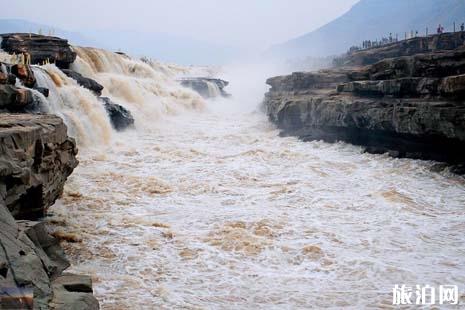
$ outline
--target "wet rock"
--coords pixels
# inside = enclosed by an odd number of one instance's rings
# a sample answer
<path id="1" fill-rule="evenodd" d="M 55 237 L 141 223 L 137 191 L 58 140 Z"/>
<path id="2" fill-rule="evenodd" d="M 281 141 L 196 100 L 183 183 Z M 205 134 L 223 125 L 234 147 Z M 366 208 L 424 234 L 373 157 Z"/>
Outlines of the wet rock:
<path id="1" fill-rule="evenodd" d="M 41 64 L 47 61 L 54 63 L 60 68 L 69 68 L 69 66 L 76 58 L 76 53 L 71 48 L 67 40 L 56 37 L 33 34 L 25 33 L 11 33 L 7 34 L 0 34 L 2 39 L 0 48 L 11 54 L 26 54 L 31 56 L 31 64 Z"/>
<path id="2" fill-rule="evenodd" d="M 110 98 L 106 97 L 100 97 L 99 99 L 103 102 L 106 110 L 110 118 L 111 122 L 113 126 L 116 130 L 121 131 L 133 126 L 135 121 L 130 111 L 120 105 L 113 103 Z"/>
<path id="3" fill-rule="evenodd" d="M 5 199 L 6 205 L 16 219 L 23 219 L 34 220 L 43 216 L 47 207 L 51 206 L 61 194 L 66 180 L 78 163 L 76 158 L 77 150 L 74 140 L 67 136 L 67 129 L 61 118 L 53 115 L 9 114 L 1 114 L 0 121 L 0 191 Z"/>
<path id="4" fill-rule="evenodd" d="M 13 112 L 18 112 L 25 111 L 23 110 L 34 103 L 33 93 L 30 90 L 22 88 L 18 88 L 14 86 L 10 85 L 0 85 L 0 110 L 8 111 Z"/>
<path id="5" fill-rule="evenodd" d="M 11 73 L 15 75 L 21 82 L 25 87 L 32 88 L 36 83 L 36 78 L 35 80 L 34 74 L 30 66 L 28 65 L 20 64 L 16 64 L 11 66 Z"/>
<path id="6" fill-rule="evenodd" d="M 15 85 L 16 81 L 16 76 L 12 74 L 0 72 L 0 84 L 5 85 L 5 84 L 10 85 Z"/>
<path id="7" fill-rule="evenodd" d="M 184 78 L 179 81 L 182 86 L 192 89 L 199 93 L 202 97 L 206 98 L 227 97 L 231 96 L 223 89 L 229 85 L 229 82 L 219 79 L 208 78 L 198 77 L 194 77 L 192 78 Z"/>
<path id="8" fill-rule="evenodd" d="M 92 310 L 99 310 L 99 304 L 97 300 L 93 295 L 92 284 L 91 278 L 87 276 L 68 274 L 64 274 L 53 281 L 52 285 L 54 292 L 54 297 L 51 303 L 51 308 L 58 310 L 79 310 L 83 309 Z"/>
<path id="9" fill-rule="evenodd" d="M 40 93 L 45 97 L 48 97 L 49 95 L 49 89 L 44 87 L 34 87 L 34 89 L 38 91 Z"/>
<path id="10" fill-rule="evenodd" d="M 92 91 L 98 96 L 101 96 L 104 87 L 94 80 L 83 76 L 79 73 L 69 69 L 63 69 L 62 71 L 69 77 L 77 81 L 79 85 Z"/>
<path id="11" fill-rule="evenodd" d="M 265 96 L 264 107 L 270 119 L 282 129 L 284 134 L 296 135 L 305 140 L 323 140 L 328 142 L 343 141 L 364 146 L 369 153 L 387 153 L 394 157 L 405 157 L 421 159 L 431 159 L 458 165 L 465 161 L 465 104 L 463 100 L 465 92 L 465 48 L 460 47 L 454 50 L 429 53 L 382 60 L 370 66 L 338 68 L 312 73 L 294 73 L 290 75 L 271 78 L 266 82 L 272 87 Z"/>

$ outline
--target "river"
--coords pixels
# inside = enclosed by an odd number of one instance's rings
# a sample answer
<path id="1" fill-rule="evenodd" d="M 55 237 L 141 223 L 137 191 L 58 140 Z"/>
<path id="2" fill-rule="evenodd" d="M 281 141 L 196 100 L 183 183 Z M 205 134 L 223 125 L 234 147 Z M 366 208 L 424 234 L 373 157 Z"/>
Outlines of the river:
<path id="1" fill-rule="evenodd" d="M 208 102 L 203 109 L 167 116 L 147 130 L 133 130 L 117 135 L 109 145 L 95 149 L 82 149 L 79 156 L 80 164 L 67 183 L 64 196 L 51 210 L 53 227 L 72 241 L 65 246 L 73 264 L 71 271 L 93 275 L 95 292 L 104 309 L 253 309 L 295 309 L 331 307 L 378 308 L 392 306 L 392 290 L 395 284 L 465 284 L 465 182 L 460 177 L 430 172 L 432 163 L 363 153 L 360 148 L 346 144 L 304 143 L 293 137 L 282 138 L 255 105 L 245 104 L 233 99 Z"/>

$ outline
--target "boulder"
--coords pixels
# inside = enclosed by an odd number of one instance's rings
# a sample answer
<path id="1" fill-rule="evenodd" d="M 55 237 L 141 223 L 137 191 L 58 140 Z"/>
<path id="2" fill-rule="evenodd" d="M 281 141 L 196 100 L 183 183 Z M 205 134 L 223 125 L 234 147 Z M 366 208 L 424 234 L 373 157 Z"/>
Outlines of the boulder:
<path id="1" fill-rule="evenodd" d="M 78 164 L 76 157 L 77 151 L 75 141 L 67 136 L 67 129 L 61 118 L 53 115 L 9 114 L 1 114 L 0 121 L 0 192 L 5 199 L 5 204 L 16 219 L 35 220 L 44 216 L 46 209 L 53 204 L 62 192 L 64 184 L 67 178 Z"/>
<path id="2" fill-rule="evenodd" d="M 98 96 L 101 96 L 104 87 L 94 80 L 83 76 L 79 73 L 75 71 L 68 69 L 62 69 L 63 72 L 69 77 L 77 81 L 79 85 L 92 91 Z"/>
<path id="3" fill-rule="evenodd" d="M 11 66 L 11 73 L 15 75 L 21 82 L 25 87 L 31 88 L 36 84 L 36 80 L 33 72 L 30 66 L 28 65 L 20 64 L 16 64 Z"/>
<path id="4" fill-rule="evenodd" d="M 21 112 L 26 108 L 34 103 L 34 98 L 32 93 L 30 90 L 23 88 L 18 88 L 14 86 L 10 85 L 0 85 L 0 110 L 4 110 L 12 112 Z"/>
<path id="5" fill-rule="evenodd" d="M 69 65 L 75 61 L 76 57 L 76 53 L 71 48 L 67 40 L 56 37 L 25 33 L 10 33 L 6 34 L 0 34 L 1 39 L 2 37 L 0 48 L 11 54 L 25 54 L 30 55 L 31 64 L 41 64 L 45 62 L 55 63 L 60 68 L 69 68 Z"/>
<path id="6" fill-rule="evenodd" d="M 4 84 L 11 85 L 15 85 L 16 81 L 16 76 L 12 74 L 8 73 L 0 72 L 0 85 L 6 85 Z"/>
<path id="7" fill-rule="evenodd" d="M 135 121 L 132 115 L 129 110 L 120 105 L 113 103 L 110 98 L 106 97 L 98 97 L 104 104 L 106 110 L 110 118 L 112 125 L 116 130 L 121 131 L 133 126 Z"/>
<path id="8" fill-rule="evenodd" d="M 83 309 L 90 310 L 99 310 L 99 303 L 93 295 L 92 284 L 91 278 L 87 276 L 69 274 L 65 274 L 53 281 L 52 285 L 54 293 L 53 299 L 51 303 L 51 307 L 56 310 L 79 310 Z"/>
<path id="9" fill-rule="evenodd" d="M 230 97 L 230 95 L 223 89 L 230 84 L 229 82 L 219 79 L 199 77 L 193 77 L 191 78 L 184 78 L 179 80 L 182 86 L 192 89 L 197 92 L 203 97 L 209 99 L 207 98 L 226 97 Z"/>

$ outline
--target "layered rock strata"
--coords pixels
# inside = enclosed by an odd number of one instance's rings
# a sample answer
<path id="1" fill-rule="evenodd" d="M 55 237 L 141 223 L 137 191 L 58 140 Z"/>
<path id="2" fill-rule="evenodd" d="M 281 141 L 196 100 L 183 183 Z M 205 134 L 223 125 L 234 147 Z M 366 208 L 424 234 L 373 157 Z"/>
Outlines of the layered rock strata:
<path id="1" fill-rule="evenodd" d="M 388 153 L 393 156 L 437 160 L 459 165 L 465 161 L 465 46 L 460 48 L 386 59 L 365 67 L 345 67 L 310 73 L 294 73 L 290 75 L 271 78 L 266 82 L 272 87 L 265 96 L 264 105 L 268 115 L 286 134 L 296 135 L 305 140 L 344 141 L 359 145 L 365 146 L 367 151 L 375 153 Z"/>
<path id="2" fill-rule="evenodd" d="M 75 61 L 76 57 L 76 53 L 71 48 L 67 40 L 56 37 L 25 33 L 11 33 L 7 34 L 0 34 L 1 39 L 1 49 L 11 54 L 24 54 L 30 57 L 30 64 L 41 64 L 45 62 L 55 63 L 60 68 L 69 68 L 69 65 Z"/>
<path id="3" fill-rule="evenodd" d="M 71 275 L 62 272 L 70 265 L 57 239 L 50 235 L 45 224 L 41 219 L 46 211 L 62 193 L 64 183 L 78 163 L 76 157 L 77 151 L 74 141 L 67 136 L 67 129 L 59 117 L 51 115 L 13 114 L 0 114 L 0 309 L 98 309 L 98 302 L 93 295 L 90 277 Z"/>

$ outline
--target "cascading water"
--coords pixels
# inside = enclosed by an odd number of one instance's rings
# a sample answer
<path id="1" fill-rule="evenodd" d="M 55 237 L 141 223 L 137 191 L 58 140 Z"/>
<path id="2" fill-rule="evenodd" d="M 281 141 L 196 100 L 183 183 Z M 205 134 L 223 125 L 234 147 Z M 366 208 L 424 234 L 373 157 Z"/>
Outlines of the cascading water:
<path id="1" fill-rule="evenodd" d="M 136 126 L 142 127 L 146 130 L 150 129 L 153 122 L 168 114 L 176 114 L 183 111 L 194 109 L 202 109 L 205 101 L 196 93 L 182 87 L 175 81 L 175 77 L 189 71 L 185 68 L 172 65 L 164 65 L 156 62 L 135 60 L 127 56 L 98 49 L 75 47 L 78 57 L 73 65 L 72 69 L 86 76 L 94 79 L 104 86 L 103 96 L 109 96 L 117 103 L 122 105 L 134 114 L 136 121 Z"/>
<path id="2" fill-rule="evenodd" d="M 221 96 L 221 91 L 217 84 L 209 81 L 206 81 L 208 89 L 209 98 L 216 98 Z"/>
<path id="3" fill-rule="evenodd" d="M 68 77 L 64 74 L 54 65 L 49 64 L 44 66 L 33 66 L 32 68 L 37 81 L 38 86 L 48 88 L 49 90 L 49 97 L 45 99 L 42 95 L 42 101 L 47 101 L 42 104 L 46 112 L 58 115 L 63 118 L 68 127 L 69 135 L 77 139 L 78 146 L 96 146 L 109 143 L 112 133 L 111 125 L 103 104 L 88 90 L 78 85 L 76 81 Z"/>

